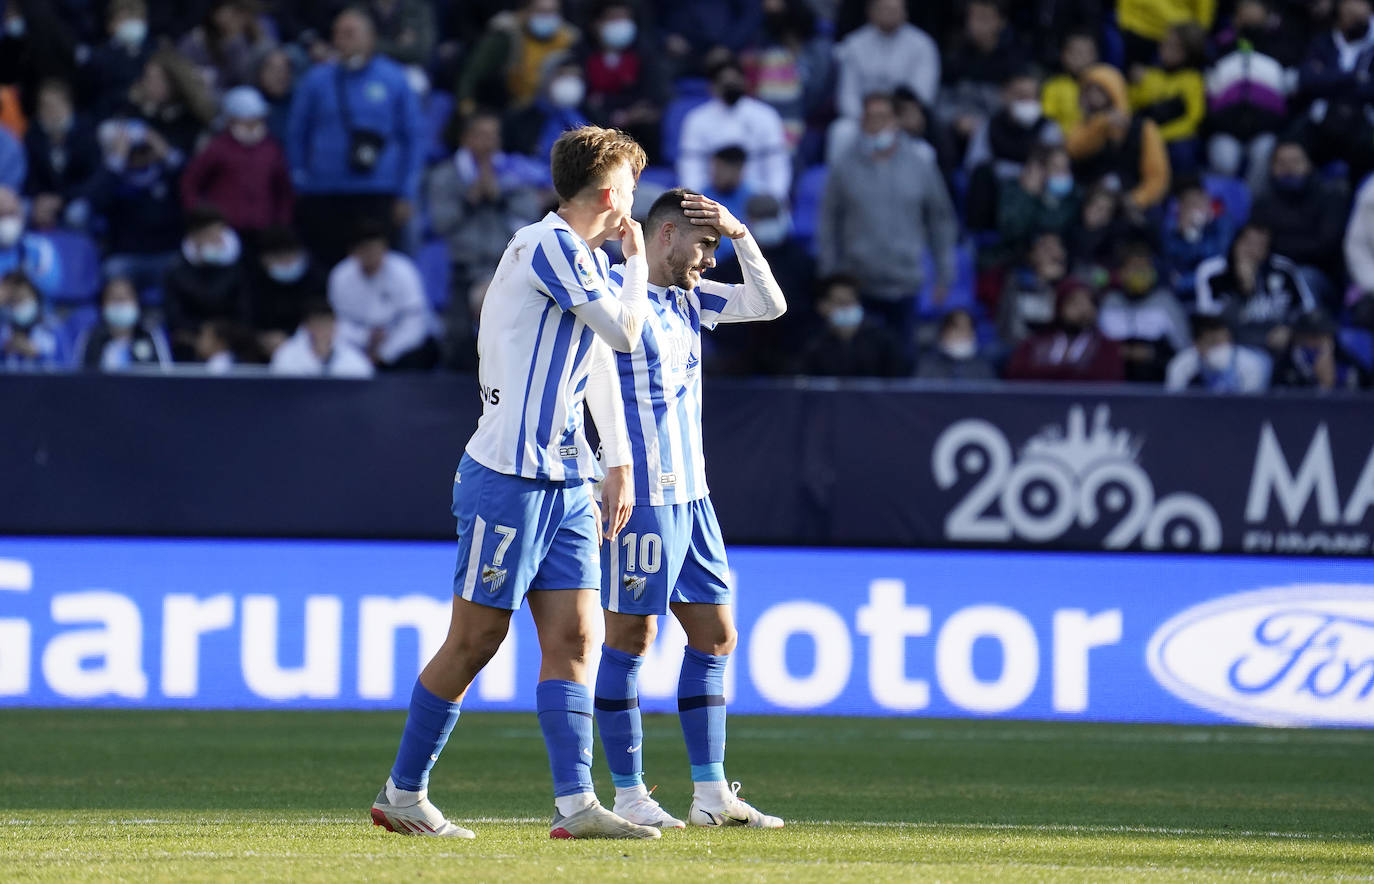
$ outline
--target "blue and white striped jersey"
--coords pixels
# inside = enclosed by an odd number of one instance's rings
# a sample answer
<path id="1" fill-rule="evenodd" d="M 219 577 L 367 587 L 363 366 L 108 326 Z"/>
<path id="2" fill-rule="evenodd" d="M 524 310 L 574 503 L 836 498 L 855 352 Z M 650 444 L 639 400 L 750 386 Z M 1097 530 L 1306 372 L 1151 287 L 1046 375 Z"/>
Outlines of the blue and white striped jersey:
<path id="1" fill-rule="evenodd" d="M 614 352 L 632 465 L 636 505 L 656 506 L 686 503 L 708 496 L 702 430 L 701 332 L 721 322 L 738 322 L 776 318 L 785 311 L 785 301 L 751 236 L 734 241 L 746 271 L 746 283 L 733 285 L 704 280 L 692 291 L 649 284 L 650 313 L 640 333 L 640 345 L 630 353 Z M 625 265 L 618 265 L 609 271 L 613 290 L 621 285 Z M 602 432 L 603 446 L 607 447 L 606 432 Z"/>
<path id="2" fill-rule="evenodd" d="M 480 464 L 503 474 L 555 481 L 597 480 L 602 473 L 583 431 L 583 405 L 594 346 L 602 346 L 592 328 L 572 311 L 575 307 L 615 296 L 609 285 L 609 262 L 602 249 L 593 249 L 560 217 L 553 213 L 515 233 L 491 280 L 481 313 L 478 333 L 479 379 L 484 406 L 478 427 L 465 450 Z"/>

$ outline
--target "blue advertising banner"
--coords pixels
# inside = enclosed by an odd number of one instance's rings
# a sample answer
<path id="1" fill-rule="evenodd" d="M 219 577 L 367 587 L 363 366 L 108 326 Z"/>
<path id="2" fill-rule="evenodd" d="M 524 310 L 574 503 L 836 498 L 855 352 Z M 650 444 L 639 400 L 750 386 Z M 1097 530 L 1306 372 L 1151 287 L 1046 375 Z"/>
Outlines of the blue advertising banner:
<path id="1" fill-rule="evenodd" d="M 875 551 L 739 548 L 731 553 L 741 642 L 730 666 L 727 690 L 733 712 L 795 713 L 1335 726 L 1374 726 L 1374 561 L 994 551 Z M 0 705 L 226 708 L 401 708 L 419 668 L 446 631 L 454 544 L 437 542 L 86 539 L 0 538 Z M 520 613 L 505 646 L 471 690 L 466 709 L 532 710 L 539 655 L 528 615 Z M 640 679 L 642 704 L 648 711 L 672 711 L 684 637 L 679 626 L 665 621 Z"/>

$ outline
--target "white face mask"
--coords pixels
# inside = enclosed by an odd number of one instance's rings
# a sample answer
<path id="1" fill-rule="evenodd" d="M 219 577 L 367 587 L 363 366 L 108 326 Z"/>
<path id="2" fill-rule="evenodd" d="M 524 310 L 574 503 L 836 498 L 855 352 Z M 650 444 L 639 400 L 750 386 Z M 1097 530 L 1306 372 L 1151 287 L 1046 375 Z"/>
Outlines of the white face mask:
<path id="1" fill-rule="evenodd" d="M 607 48 L 614 50 L 622 50 L 634 43 L 637 35 L 637 25 L 632 19 L 617 19 L 603 25 L 600 30 L 601 39 Z"/>
<path id="2" fill-rule="evenodd" d="M 107 304 L 102 311 L 105 322 L 111 327 L 116 329 L 125 330 L 132 328 L 136 323 L 139 317 L 139 308 L 137 304 L 126 302 Z"/>
<path id="3" fill-rule="evenodd" d="M 862 323 L 864 316 L 864 311 L 862 305 L 854 304 L 832 310 L 829 316 L 829 320 L 832 326 L 839 329 L 853 329 Z"/>
<path id="4" fill-rule="evenodd" d="M 976 353 L 976 341 L 970 337 L 962 337 L 951 340 L 942 340 L 939 347 L 944 354 L 955 360 L 964 360 L 972 358 Z"/>
<path id="5" fill-rule="evenodd" d="M 143 43 L 147 35 L 147 21 L 136 19 L 125 19 L 114 29 L 113 40 L 129 48 L 136 48 Z"/>
<path id="6" fill-rule="evenodd" d="M 770 248 L 782 244 L 786 239 L 789 232 L 789 224 L 786 217 L 781 215 L 759 220 L 751 224 L 749 228 L 755 240 L 761 247 Z"/>
<path id="7" fill-rule="evenodd" d="M 341 58 L 341 62 L 348 71 L 356 71 L 360 70 L 366 66 L 370 57 L 362 53 L 358 53 Z"/>
<path id="8" fill-rule="evenodd" d="M 14 215 L 0 217 L 0 246 L 11 246 L 18 242 L 24 231 L 24 221 L 20 216 Z"/>
<path id="9" fill-rule="evenodd" d="M 1212 347 L 1204 357 L 1205 364 L 1211 371 L 1219 373 L 1224 372 L 1230 369 L 1234 355 L 1234 345 L 1229 342 Z"/>
<path id="10" fill-rule="evenodd" d="M 1010 115 L 1020 126 L 1029 127 L 1033 125 L 1041 118 L 1042 110 L 1040 102 L 1036 100 L 1025 99 L 1011 102 L 1008 109 Z"/>
<path id="11" fill-rule="evenodd" d="M 286 263 L 278 264 L 268 264 L 266 268 L 268 276 L 277 283 L 288 284 L 296 282 L 302 278 L 308 268 L 308 259 L 302 254 Z"/>
<path id="12" fill-rule="evenodd" d="M 198 247 L 188 238 L 183 245 L 183 252 L 191 264 L 217 266 L 228 266 L 234 264 L 240 256 L 241 244 L 236 234 L 230 229 L 218 242 L 208 243 Z"/>
<path id="13" fill-rule="evenodd" d="M 20 302 L 12 307 L 10 313 L 11 319 L 14 324 L 22 328 L 28 328 L 36 322 L 39 316 L 39 306 L 37 301 L 30 298 Z"/>
<path id="14" fill-rule="evenodd" d="M 540 40 L 547 40 L 553 37 L 558 31 L 562 23 L 562 17 L 556 13 L 542 13 L 533 15 L 529 18 L 527 27 L 531 35 Z"/>
<path id="15" fill-rule="evenodd" d="M 24 36 L 26 32 L 26 21 L 21 17 L 15 17 L 7 20 L 5 24 L 5 33 L 14 38 L 19 38 Z"/>
<path id="16" fill-rule="evenodd" d="M 229 127 L 230 133 L 234 140 L 245 146 L 252 146 L 261 142 L 266 136 L 266 127 L 263 123 L 256 121 L 248 123 L 232 123 Z"/>
<path id="17" fill-rule="evenodd" d="M 550 101 L 556 106 L 562 108 L 575 108 L 581 104 L 585 95 L 585 85 L 581 78 L 574 76 L 561 76 L 552 81 L 549 90 Z"/>
<path id="18" fill-rule="evenodd" d="M 864 136 L 864 140 L 870 152 L 877 153 L 885 152 L 890 149 L 895 145 L 897 138 L 897 131 L 894 129 L 887 129 L 874 134 L 869 134 Z"/>

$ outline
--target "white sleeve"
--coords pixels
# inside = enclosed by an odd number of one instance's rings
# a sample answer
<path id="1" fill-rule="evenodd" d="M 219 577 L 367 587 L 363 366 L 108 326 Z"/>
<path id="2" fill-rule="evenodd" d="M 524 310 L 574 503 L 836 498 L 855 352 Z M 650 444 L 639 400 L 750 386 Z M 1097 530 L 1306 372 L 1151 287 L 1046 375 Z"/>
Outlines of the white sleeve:
<path id="1" fill-rule="evenodd" d="M 621 352 L 632 352 L 639 344 L 642 327 L 649 311 L 647 289 L 647 262 L 643 255 L 636 255 L 626 260 L 623 285 L 618 297 L 604 297 L 571 306 L 571 311 L 614 349 Z"/>
<path id="2" fill-rule="evenodd" d="M 1175 355 L 1169 362 L 1166 369 L 1165 387 L 1166 391 L 1175 392 L 1185 390 L 1191 382 L 1197 372 L 1199 364 L 1199 354 L 1195 348 L 1191 347 Z"/>
<path id="3" fill-rule="evenodd" d="M 628 438 L 615 355 L 610 348 L 601 342 L 595 342 L 592 349 L 589 375 L 586 391 L 586 401 L 601 440 L 601 460 L 603 467 L 616 467 L 632 464 L 632 456 Z"/>
<path id="4" fill-rule="evenodd" d="M 696 291 L 700 302 L 702 325 L 709 328 L 718 323 L 739 322 L 776 319 L 784 314 L 787 308 L 785 297 L 757 243 L 750 233 L 732 241 L 744 278 L 743 285 L 732 285 L 703 280 Z"/>
<path id="5" fill-rule="evenodd" d="M 390 363 L 423 344 L 430 333 L 429 309 L 418 272 L 409 260 L 397 258 L 392 271 L 397 279 L 400 298 L 395 317 L 388 325 L 387 332 L 378 352 L 383 362 Z"/>

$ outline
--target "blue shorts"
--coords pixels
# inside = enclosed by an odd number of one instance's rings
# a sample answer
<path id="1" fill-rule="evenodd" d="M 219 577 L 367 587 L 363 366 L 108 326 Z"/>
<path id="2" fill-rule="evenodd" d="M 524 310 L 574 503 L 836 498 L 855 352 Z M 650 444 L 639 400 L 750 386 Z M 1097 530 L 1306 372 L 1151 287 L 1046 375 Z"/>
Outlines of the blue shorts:
<path id="1" fill-rule="evenodd" d="M 708 497 L 684 504 L 635 507 L 626 527 L 613 543 L 608 541 L 601 563 L 602 605 L 609 611 L 636 615 L 667 614 L 671 602 L 729 605 L 728 567 L 723 539 L 711 501 Z"/>
<path id="2" fill-rule="evenodd" d="M 599 577 L 599 531 L 587 486 L 523 478 L 498 473 L 464 455 L 455 478 L 452 510 L 457 520 L 459 546 L 453 591 L 468 601 L 513 611 L 520 608 L 528 591 L 596 588 Z"/>

